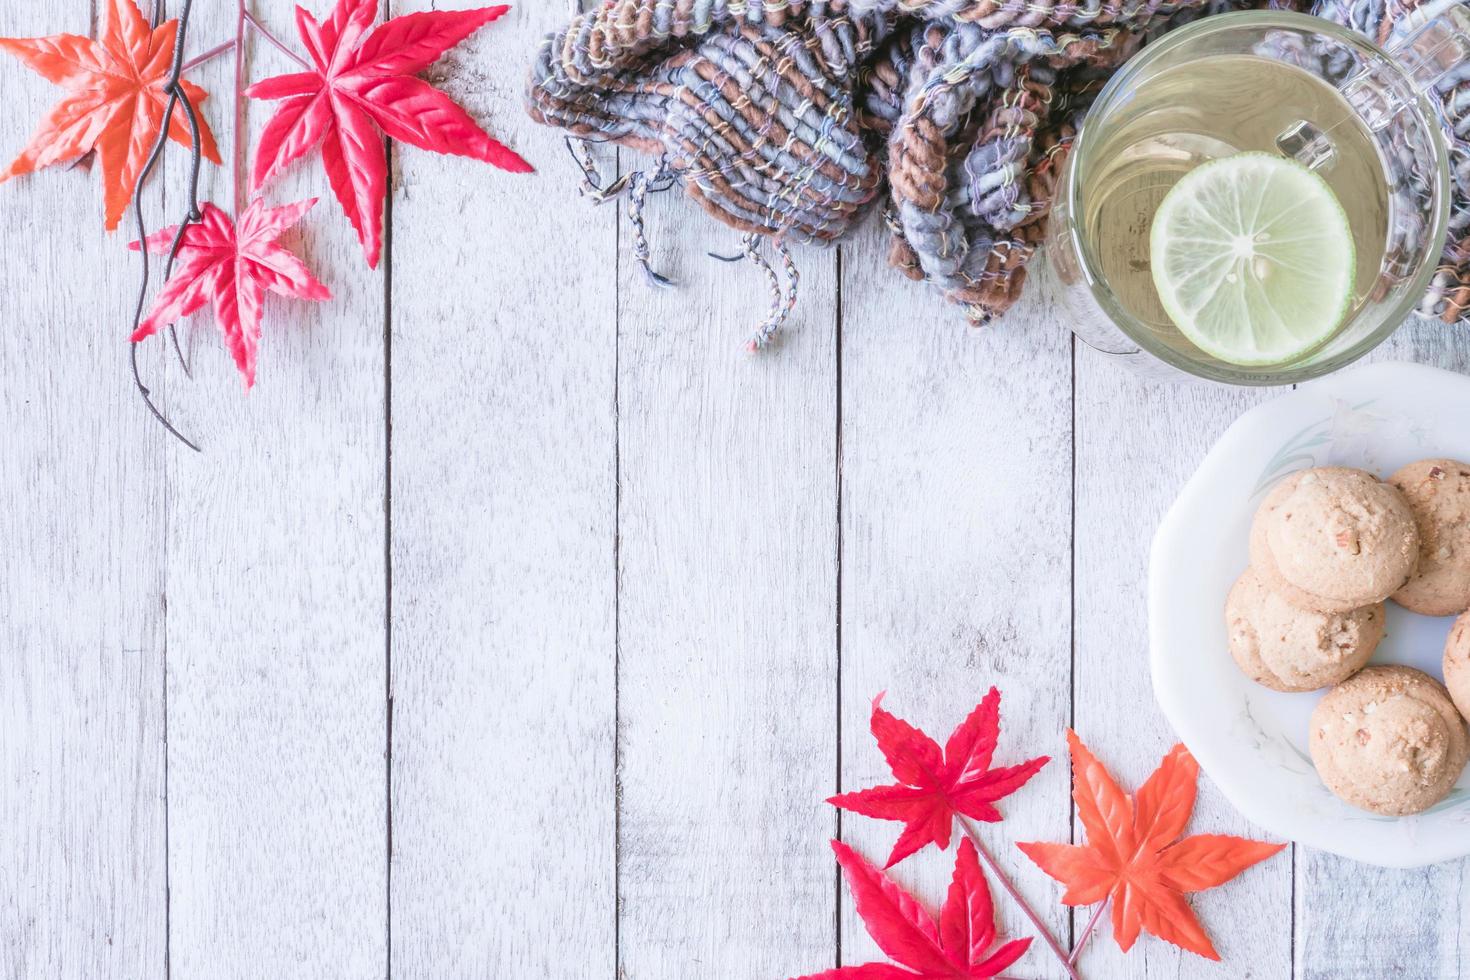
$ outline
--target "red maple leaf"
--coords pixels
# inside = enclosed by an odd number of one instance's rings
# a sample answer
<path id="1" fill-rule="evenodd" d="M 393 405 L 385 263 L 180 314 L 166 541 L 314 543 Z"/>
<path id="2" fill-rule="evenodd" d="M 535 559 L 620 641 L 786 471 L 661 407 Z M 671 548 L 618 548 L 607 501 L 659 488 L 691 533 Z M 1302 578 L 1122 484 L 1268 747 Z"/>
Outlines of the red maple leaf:
<path id="1" fill-rule="evenodd" d="M 368 32 L 377 16 L 378 0 L 339 0 L 329 18 L 320 25 L 304 8 L 296 7 L 297 28 L 316 70 L 268 78 L 251 86 L 245 93 L 255 99 L 284 100 L 262 133 L 253 166 L 252 183 L 255 189 L 320 145 L 328 181 L 362 243 L 369 266 L 376 267 L 380 255 L 387 176 L 386 150 L 379 134 L 434 152 L 474 157 L 515 173 L 533 169 L 521 157 L 489 136 L 461 107 L 423 80 L 413 77 L 473 32 L 507 12 L 508 6 L 408 14 L 389 20 Z"/>
<path id="2" fill-rule="evenodd" d="M 95 150 L 99 160 L 104 193 L 105 229 L 115 230 L 135 190 L 143 165 L 156 139 L 168 99 L 165 90 L 170 74 L 178 27 L 176 19 L 151 29 L 133 0 L 111 0 L 104 13 L 101 41 L 69 34 L 35 38 L 0 38 L 0 45 L 46 79 L 66 89 L 67 95 L 42 120 L 28 145 L 0 175 L 0 182 L 53 164 L 75 160 Z M 177 108 L 170 119 L 169 137 L 186 147 L 192 144 L 182 108 Z M 202 154 L 217 165 L 221 160 L 212 134 L 202 117 L 198 119 Z M 180 81 L 184 92 L 196 108 L 207 98 L 206 92 L 191 83 Z"/>
<path id="3" fill-rule="evenodd" d="M 932 916 L 910 895 L 841 841 L 831 841 L 858 913 L 875 942 L 884 953 L 903 967 L 880 963 L 834 968 L 798 980 L 985 980 L 996 976 L 1027 952 L 1031 938 L 1009 941 L 987 956 L 996 935 L 992 898 L 974 846 L 968 839 L 961 842 L 949 890 L 937 924 Z"/>
<path id="4" fill-rule="evenodd" d="M 275 241 L 316 203 L 316 198 L 270 209 L 259 198 L 244 211 L 237 224 L 222 210 L 210 202 L 202 206 L 202 219 L 186 227 L 173 273 L 160 291 L 151 310 L 131 337 L 136 344 L 161 328 L 188 316 L 212 300 L 216 320 L 248 389 L 254 382 L 263 301 L 266 291 L 300 299 L 319 301 L 331 298 L 330 290 L 315 278 L 300 259 Z M 177 226 L 155 233 L 146 240 L 150 253 L 167 254 Z"/>
<path id="5" fill-rule="evenodd" d="M 1199 766 L 1183 745 L 1176 745 L 1131 800 L 1072 730 L 1067 733 L 1072 760 L 1076 809 L 1086 831 L 1087 844 L 1021 843 L 1017 845 L 1050 876 L 1068 886 L 1061 901 L 1072 907 L 1111 899 L 1114 940 L 1127 953 L 1142 930 L 1213 961 L 1220 958 L 1183 895 L 1220 885 L 1286 846 L 1222 835 L 1197 835 L 1180 839 L 1194 809 Z"/>
<path id="6" fill-rule="evenodd" d="M 898 783 L 830 797 L 829 804 L 878 819 L 902 821 L 906 824 L 885 866 L 890 867 L 933 841 L 943 850 L 949 846 L 954 816 L 961 815 L 991 823 L 1002 819 L 994 804 L 1021 787 L 1050 760 L 1045 755 L 1014 766 L 992 769 L 990 765 L 998 741 L 1000 693 L 993 686 L 972 713 L 953 731 L 943 749 L 929 736 L 881 708 L 882 694 L 874 699 L 870 727 Z"/>

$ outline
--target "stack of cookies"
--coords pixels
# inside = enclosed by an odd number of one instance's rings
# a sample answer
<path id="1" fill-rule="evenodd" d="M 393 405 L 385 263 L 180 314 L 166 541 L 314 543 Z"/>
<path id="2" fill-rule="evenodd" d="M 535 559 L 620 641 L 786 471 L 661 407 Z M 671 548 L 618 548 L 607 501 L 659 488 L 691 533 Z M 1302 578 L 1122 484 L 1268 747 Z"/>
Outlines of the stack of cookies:
<path id="1" fill-rule="evenodd" d="M 1313 712 L 1310 737 L 1311 756 L 1327 788 L 1348 803 L 1384 815 L 1404 815 L 1424 811 L 1449 793 L 1470 758 L 1470 741 L 1463 717 L 1470 714 L 1470 465 L 1444 458 L 1410 463 L 1384 483 L 1366 471 L 1336 467 L 1313 468 L 1293 474 L 1272 490 L 1255 515 L 1250 538 L 1250 566 L 1231 589 L 1226 606 L 1230 650 L 1242 670 L 1256 682 L 1279 691 L 1302 692 L 1332 687 Z M 1444 685 L 1423 672 L 1404 666 L 1365 666 L 1385 635 L 1385 600 L 1391 599 L 1410 611 L 1433 616 L 1459 615 L 1444 651 Z"/>

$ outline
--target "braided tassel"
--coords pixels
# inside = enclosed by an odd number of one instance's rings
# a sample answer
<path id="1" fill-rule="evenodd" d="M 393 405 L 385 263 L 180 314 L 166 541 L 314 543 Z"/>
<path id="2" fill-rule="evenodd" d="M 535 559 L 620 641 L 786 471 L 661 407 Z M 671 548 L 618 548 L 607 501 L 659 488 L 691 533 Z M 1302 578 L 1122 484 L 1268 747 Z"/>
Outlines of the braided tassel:
<path id="1" fill-rule="evenodd" d="M 711 257 L 723 262 L 750 261 L 763 272 L 767 280 L 771 299 L 771 305 L 767 316 L 755 329 L 753 336 L 745 345 L 748 352 L 755 353 L 768 346 L 795 306 L 800 277 L 799 272 L 785 244 L 779 240 L 771 241 L 781 260 L 783 276 L 778 276 L 775 269 L 757 250 L 762 236 L 751 233 L 742 238 L 742 251 L 732 257 L 709 253 Z"/>
<path id="2" fill-rule="evenodd" d="M 672 281 L 652 270 L 650 262 L 651 249 L 646 237 L 644 213 L 648 194 L 664 192 L 676 182 L 662 159 L 652 174 L 641 171 L 629 173 L 604 186 L 599 172 L 586 145 L 593 140 L 566 137 L 565 144 L 582 175 L 578 193 L 597 204 L 602 204 L 628 192 L 628 214 L 633 230 L 633 247 L 634 257 L 651 285 L 662 288 L 673 285 Z"/>
<path id="3" fill-rule="evenodd" d="M 668 288 L 674 284 L 671 280 L 653 270 L 650 261 L 651 249 L 646 236 L 644 216 L 647 195 L 653 185 L 667 178 L 666 162 L 661 158 L 656 169 L 652 174 L 642 171 L 635 172 L 629 175 L 629 194 L 627 212 L 633 232 L 633 253 L 649 284 L 659 288 Z"/>
<path id="4" fill-rule="evenodd" d="M 568 136 L 564 141 L 571 156 L 581 172 L 582 178 L 579 184 L 579 194 L 597 204 L 605 203 L 623 193 L 627 188 L 631 175 L 624 175 L 606 186 L 602 185 L 602 178 L 587 146 L 590 140 Z"/>
<path id="5" fill-rule="evenodd" d="M 784 241 L 773 238 L 772 243 L 780 258 L 785 279 L 784 287 L 779 298 L 779 305 L 775 310 L 774 318 L 769 318 L 746 347 L 753 352 L 762 348 L 770 342 L 772 336 L 785 322 L 794 309 L 796 304 L 800 279 L 799 271 Z"/>

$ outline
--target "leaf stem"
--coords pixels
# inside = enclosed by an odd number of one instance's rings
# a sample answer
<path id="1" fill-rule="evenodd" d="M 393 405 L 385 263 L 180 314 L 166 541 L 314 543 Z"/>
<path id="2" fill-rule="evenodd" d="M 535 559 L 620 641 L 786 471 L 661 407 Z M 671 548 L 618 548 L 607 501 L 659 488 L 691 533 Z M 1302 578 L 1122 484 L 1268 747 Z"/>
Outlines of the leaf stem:
<path id="1" fill-rule="evenodd" d="M 1104 899 L 1097 907 L 1078 939 L 1068 958 L 1068 963 L 1075 964 L 1099 922 L 1104 912 L 1109 905 L 1110 899 Z"/>
<path id="2" fill-rule="evenodd" d="M 172 347 L 187 379 L 192 380 L 192 368 L 189 360 L 185 355 L 182 349 L 176 324 L 169 324 L 169 334 Z"/>
<path id="3" fill-rule="evenodd" d="M 305 71 L 313 71 L 312 66 L 288 47 L 260 21 L 246 9 L 242 1 L 240 8 L 244 21 L 283 54 L 294 62 Z"/>
<path id="4" fill-rule="evenodd" d="M 237 42 L 233 39 L 221 43 L 184 62 L 182 70 L 187 71 L 200 66 L 235 47 Z"/>
<path id="5" fill-rule="evenodd" d="M 130 343 L 130 356 L 133 375 L 136 387 L 145 404 L 155 418 L 163 425 L 166 430 L 186 446 L 197 453 L 201 451 L 200 447 L 181 433 L 155 405 L 151 398 L 151 391 L 142 383 L 138 363 L 138 343 Z"/>
<path id="6" fill-rule="evenodd" d="M 195 109 L 179 81 L 183 71 L 183 52 L 193 0 L 184 0 L 180 15 L 170 76 L 165 88 L 169 97 L 157 136 L 137 180 L 133 194 L 132 207 L 138 236 L 142 275 L 134 312 L 132 333 L 136 332 L 141 323 L 150 281 L 150 265 L 146 229 L 142 211 L 142 200 L 146 180 L 161 158 L 167 142 L 174 109 L 182 102 L 190 128 L 192 161 L 189 212 L 179 226 L 165 264 L 164 279 L 168 277 L 188 223 L 199 220 L 197 196 L 201 151 L 200 129 Z M 136 388 L 151 413 L 169 432 L 194 451 L 199 452 L 199 446 L 181 434 L 152 402 L 150 389 L 142 382 L 138 363 L 137 344 L 129 336 L 130 361 Z"/>
<path id="7" fill-rule="evenodd" d="M 176 79 L 167 86 L 171 98 L 177 98 L 184 108 L 190 132 L 191 161 L 188 188 L 188 208 L 184 220 L 180 222 L 171 243 L 163 271 L 163 276 L 165 283 L 170 277 L 188 225 L 201 220 L 198 197 L 202 159 L 202 144 L 199 118 L 196 110 L 183 86 Z M 181 348 L 176 324 L 170 324 L 169 332 L 172 345 L 187 378 L 192 379 L 192 368 Z"/>
<path id="8" fill-rule="evenodd" d="M 955 815 L 963 831 L 973 844 L 991 873 L 1021 909 L 1063 966 L 1071 980 L 1081 980 L 1072 961 L 1027 901 L 1006 876 L 979 836 L 973 825 L 966 817 Z"/>
<path id="9" fill-rule="evenodd" d="M 246 6 L 247 0 L 237 0 L 237 12 L 236 35 L 234 43 L 235 69 L 233 103 L 233 135 L 231 153 L 231 171 L 233 210 L 234 217 L 237 222 L 244 208 L 244 197 L 242 176 L 244 156 L 244 99 L 245 77 L 245 37 L 246 25 L 253 20 Z"/>

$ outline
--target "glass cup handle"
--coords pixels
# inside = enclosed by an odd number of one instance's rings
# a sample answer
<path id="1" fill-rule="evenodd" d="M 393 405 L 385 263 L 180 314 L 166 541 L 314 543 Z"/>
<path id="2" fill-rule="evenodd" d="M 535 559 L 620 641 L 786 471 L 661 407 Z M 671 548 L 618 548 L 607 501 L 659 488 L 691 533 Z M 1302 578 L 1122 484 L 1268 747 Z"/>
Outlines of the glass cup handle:
<path id="1" fill-rule="evenodd" d="M 1400 23 L 1398 37 L 1387 45 L 1386 50 L 1400 65 L 1416 91 L 1425 94 L 1441 79 L 1453 71 L 1462 68 L 1470 56 L 1470 12 L 1460 0 L 1438 0 L 1414 11 Z M 1340 87 L 1342 93 L 1372 131 L 1379 132 L 1405 107 L 1396 96 L 1364 71 L 1351 78 Z"/>
<path id="2" fill-rule="evenodd" d="M 1414 85 L 1422 94 L 1454 69 L 1464 66 L 1470 55 L 1470 10 L 1459 0 L 1447 3 L 1441 0 L 1419 8 L 1404 19 L 1399 38 L 1386 47 L 1387 52 L 1399 62 Z"/>
<path id="3" fill-rule="evenodd" d="M 1465 66 L 1470 59 L 1470 11 L 1463 0 L 1438 0 L 1416 10 L 1402 21 L 1400 36 L 1386 47 L 1387 52 L 1398 61 L 1416 90 L 1426 92 L 1450 72 Z M 1342 95 L 1357 112 L 1370 130 L 1377 132 L 1386 127 L 1403 107 L 1402 103 L 1365 70 L 1339 85 Z M 1336 158 L 1335 146 L 1329 136 L 1308 121 L 1297 121 L 1283 130 L 1276 140 L 1279 151 L 1313 170 L 1330 169 Z"/>

